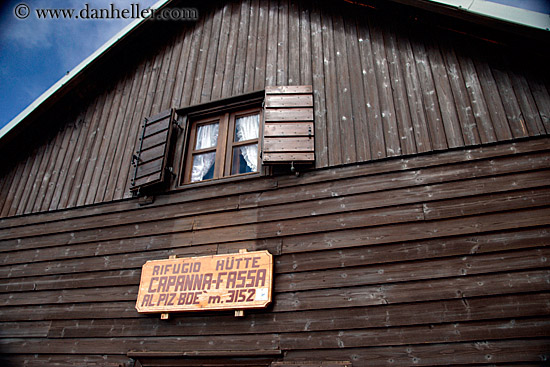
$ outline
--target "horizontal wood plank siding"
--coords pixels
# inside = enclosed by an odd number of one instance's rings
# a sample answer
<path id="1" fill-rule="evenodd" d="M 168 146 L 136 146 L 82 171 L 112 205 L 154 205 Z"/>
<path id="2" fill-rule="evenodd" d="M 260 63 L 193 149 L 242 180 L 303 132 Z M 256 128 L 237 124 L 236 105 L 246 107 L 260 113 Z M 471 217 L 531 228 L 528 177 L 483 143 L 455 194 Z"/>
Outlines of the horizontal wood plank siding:
<path id="1" fill-rule="evenodd" d="M 78 114 L 63 116 L 63 122 L 42 141 L 40 147 L 26 152 L 4 172 L 0 206 L 4 217 L 111 201 L 130 197 L 131 157 L 138 143 L 140 125 L 143 119 L 171 107 L 184 107 L 262 89 L 268 86 L 309 84 L 313 86 L 314 110 L 315 166 L 321 168 L 391 157 L 549 134 L 550 104 L 549 81 L 543 69 L 529 63 L 529 56 L 519 61 L 512 50 L 467 38 L 423 24 L 406 24 L 383 11 L 345 4 L 335 7 L 331 3 L 254 0 L 201 8 L 199 20 L 182 26 L 149 54 L 141 55 L 131 67 L 115 79 L 102 91 L 84 100 Z M 278 105 L 301 105 L 302 101 L 294 99 L 271 99 L 267 105 L 275 113 Z M 291 155 L 277 159 L 297 159 Z M 297 118 L 310 120 L 310 114 Z"/>
<path id="2" fill-rule="evenodd" d="M 74 106 L 60 102 L 46 113 L 44 134 L 8 159 L 0 171 L 0 361 L 1 365 L 112 366 L 194 365 L 196 361 L 216 367 L 224 354 L 236 366 L 319 366 L 361 366 L 540 365 L 549 361 L 550 329 L 550 82 L 544 62 L 527 48 L 521 50 L 459 32 L 442 21 L 431 25 L 412 11 L 390 12 L 402 5 L 364 6 L 348 1 L 236 0 L 199 4 L 199 19 L 192 22 L 159 22 L 143 44 L 127 43 L 124 67 L 99 66 L 107 82 L 78 92 Z M 314 161 L 314 167 L 296 174 L 257 175 L 179 188 L 150 197 L 131 197 L 132 157 L 140 141 L 142 119 L 170 109 L 190 106 L 266 90 L 263 147 L 276 161 Z M 142 267 L 148 260 L 234 253 L 240 250 L 267 250 L 274 255 L 273 303 L 265 309 L 248 311 L 239 319 L 230 311 L 172 314 L 167 321 L 156 315 L 137 314 L 135 306 Z M 183 129 L 170 130 L 177 144 L 172 152 L 163 145 L 167 125 L 152 123 L 145 136 L 150 148 L 143 153 L 138 178 L 145 180 L 163 170 L 162 158 L 182 157 Z M 175 357 L 191 353 L 201 360 Z"/>
<path id="3" fill-rule="evenodd" d="M 353 366 L 386 365 L 389 358 L 397 365 L 478 365 L 489 359 L 491 363 L 535 364 L 548 357 L 550 274 L 547 261 L 550 256 L 550 139 L 544 137 L 513 143 L 503 143 L 472 149 L 461 149 L 313 171 L 299 176 L 260 177 L 240 184 L 229 183 L 161 195 L 150 205 L 140 206 L 138 199 L 0 219 L 0 345 L 3 361 L 25 364 L 92 365 L 102 357 L 105 363 L 127 363 L 127 354 L 169 353 L 191 351 L 208 354 L 223 350 L 246 354 L 284 352 L 273 360 L 295 361 L 303 359 L 352 361 Z M 134 308 L 142 265 L 149 260 L 237 252 L 241 249 L 270 251 L 275 257 L 274 303 L 265 310 L 250 311 L 241 319 L 229 312 L 173 314 L 167 322 L 154 315 L 139 315 Z"/>

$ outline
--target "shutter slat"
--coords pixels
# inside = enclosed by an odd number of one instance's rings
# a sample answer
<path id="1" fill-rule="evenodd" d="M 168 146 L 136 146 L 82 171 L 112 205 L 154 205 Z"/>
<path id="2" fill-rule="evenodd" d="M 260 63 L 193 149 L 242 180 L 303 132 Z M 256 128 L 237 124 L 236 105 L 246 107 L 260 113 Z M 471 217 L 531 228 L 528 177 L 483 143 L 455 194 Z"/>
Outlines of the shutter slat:
<path id="1" fill-rule="evenodd" d="M 139 178 L 161 171 L 163 167 L 163 156 L 152 161 L 145 163 L 140 164 L 136 172 L 136 179 Z"/>
<path id="2" fill-rule="evenodd" d="M 170 120 L 169 119 L 165 119 L 165 120 L 158 121 L 152 124 L 147 124 L 147 128 L 145 137 L 147 137 L 151 136 L 160 132 L 167 131 L 170 125 L 166 122 Z"/>
<path id="3" fill-rule="evenodd" d="M 264 143 L 264 152 L 304 152 L 313 151 L 314 148 L 313 143 L 313 139 L 306 137 L 283 137 L 279 138 L 265 138 Z"/>
<path id="4" fill-rule="evenodd" d="M 294 162 L 309 162 L 314 160 L 314 153 L 306 153 L 302 152 L 290 153 L 277 153 L 264 153 L 263 158 L 263 164 L 276 164 Z"/>
<path id="5" fill-rule="evenodd" d="M 147 176 L 140 178 L 135 180 L 135 183 L 136 187 L 145 187 L 150 185 L 153 183 L 158 182 L 161 178 L 161 174 L 162 173 L 158 172 L 157 173 Z"/>
<path id="6" fill-rule="evenodd" d="M 167 139 L 168 134 L 169 130 L 162 130 L 160 133 L 144 137 L 142 151 L 158 145 L 160 144 L 164 144 Z"/>
<path id="7" fill-rule="evenodd" d="M 300 121 L 295 123 L 265 123 L 264 136 L 265 137 L 294 136 L 306 136 L 313 135 L 313 122 L 301 123 Z"/>
<path id="8" fill-rule="evenodd" d="M 146 119 L 141 132 L 141 136 L 134 163 L 134 172 L 131 187 L 131 191 L 136 191 L 144 187 L 153 185 L 164 181 L 170 140 L 172 129 L 173 110 L 168 110 Z"/>
<path id="9" fill-rule="evenodd" d="M 274 108 L 283 107 L 283 108 L 290 107 L 313 107 L 313 95 L 301 94 L 299 95 L 266 95 L 265 102 L 266 107 L 270 108 Z"/>
<path id="10" fill-rule="evenodd" d="M 140 158 L 143 163 L 151 161 L 158 158 L 158 157 L 163 155 L 164 154 L 165 144 L 160 144 L 162 145 L 158 145 L 146 150 L 142 150 L 142 152 L 140 156 Z"/>
<path id="11" fill-rule="evenodd" d="M 313 90 L 311 85 L 306 85 L 304 86 L 267 86 L 265 90 L 266 91 L 266 95 L 273 94 L 312 94 Z"/>
<path id="12" fill-rule="evenodd" d="M 312 86 L 273 86 L 266 87 L 264 109 L 264 135 L 262 147 L 262 164 L 305 163 L 314 163 L 314 118 Z"/>
<path id="13" fill-rule="evenodd" d="M 313 121 L 313 108 L 301 108 L 266 108 L 265 113 L 265 122 L 274 121 Z"/>

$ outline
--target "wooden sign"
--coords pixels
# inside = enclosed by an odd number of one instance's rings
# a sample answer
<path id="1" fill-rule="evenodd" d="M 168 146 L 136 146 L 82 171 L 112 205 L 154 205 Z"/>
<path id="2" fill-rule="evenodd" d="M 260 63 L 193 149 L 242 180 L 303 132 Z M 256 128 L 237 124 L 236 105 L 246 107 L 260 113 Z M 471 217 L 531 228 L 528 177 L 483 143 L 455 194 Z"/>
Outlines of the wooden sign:
<path id="1" fill-rule="evenodd" d="M 265 308 L 271 301 L 273 268 L 272 255 L 267 251 L 258 251 L 233 254 L 149 261 L 143 266 L 136 307 L 137 311 L 141 313 L 165 313 L 185 311 L 212 310 L 238 310 L 254 308 Z"/>

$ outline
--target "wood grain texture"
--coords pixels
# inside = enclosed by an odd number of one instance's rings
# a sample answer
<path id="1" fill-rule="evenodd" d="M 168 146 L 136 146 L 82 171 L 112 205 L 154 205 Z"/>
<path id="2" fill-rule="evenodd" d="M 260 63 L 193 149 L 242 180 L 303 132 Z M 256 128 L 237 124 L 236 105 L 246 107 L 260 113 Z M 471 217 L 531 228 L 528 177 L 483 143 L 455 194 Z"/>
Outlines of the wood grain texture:
<path id="1" fill-rule="evenodd" d="M 274 86 L 311 83 L 315 101 L 313 115 L 300 115 L 295 118 L 315 118 L 315 162 L 317 168 L 410 154 L 548 134 L 550 107 L 547 78 L 539 68 L 520 65 L 507 49 L 477 42 L 469 43 L 465 38 L 436 31 L 425 24 L 409 25 L 394 19 L 385 19 L 386 14 L 382 11 L 347 4 L 336 11 L 323 3 L 247 0 L 203 9 L 199 21 L 185 25 L 165 41 L 140 58 L 96 96 L 85 101 L 79 113 L 71 117 L 53 138 L 44 140 L 41 149 L 28 151 L 19 157 L 28 167 L 15 164 L 4 175 L 16 178 L 12 185 L 2 185 L 2 215 L 9 216 L 72 207 L 130 197 L 130 160 L 138 140 L 138 126 L 144 117 L 155 114 L 167 107 L 183 107 Z M 282 107 L 302 105 L 302 100 L 279 98 L 275 100 L 267 98 L 267 105 Z"/>
<path id="2" fill-rule="evenodd" d="M 152 353 L 219 353 L 231 339 L 234 350 L 249 354 L 281 348 L 287 356 L 300 356 L 303 351 L 332 358 L 347 356 L 379 362 L 369 352 L 374 348 L 385 350 L 393 359 L 399 356 L 390 351 L 404 346 L 426 347 L 425 357 L 428 362 L 442 345 L 459 351 L 452 357 L 464 364 L 476 356 L 460 346 L 481 341 L 501 345 L 545 337 L 548 332 L 547 306 L 549 297 L 547 261 L 549 249 L 547 143 L 526 142 L 516 146 L 451 152 L 409 160 L 401 171 L 389 161 L 369 171 L 369 166 L 335 169 L 329 174 L 316 170 L 307 175 L 266 190 L 236 191 L 227 198 L 196 199 L 190 203 L 197 211 L 187 228 L 185 210 L 172 194 L 158 208 L 124 209 L 118 214 L 116 208 L 67 220 L 51 221 L 50 236 L 65 236 L 59 232 L 65 225 L 75 237 L 75 244 L 60 245 L 62 237 L 52 237 L 51 248 L 6 251 L 0 273 L 0 343 L 12 362 L 32 351 L 35 361 L 47 361 L 52 351 L 74 364 L 83 356 L 92 359 L 99 354 Z M 273 242 L 275 257 L 274 304 L 264 311 L 252 311 L 243 321 L 228 313 L 173 315 L 168 323 L 155 317 L 139 316 L 134 307 L 141 264 L 150 259 L 163 259 L 174 253 L 183 257 L 219 253 L 233 245 L 209 241 L 224 238 L 236 243 L 233 250 L 250 246 L 237 240 L 248 238 Z M 19 218 L 19 225 L 27 229 L 23 248 L 46 238 L 44 224 Z M 161 237 L 168 227 L 178 228 L 191 242 L 176 240 L 177 236 L 151 242 L 150 233 L 158 228 Z M 531 362 L 538 350 L 525 346 L 523 354 L 503 357 L 502 361 Z M 371 229 L 381 234 L 367 241 L 351 235 L 349 246 L 339 246 L 336 239 L 346 238 L 348 233 L 371 233 Z M 144 233 L 135 232 L 115 249 L 116 238 L 138 223 Z M 425 224 L 426 234 L 415 239 L 416 222 Z M 15 236 L 8 227 L 0 232 L 6 240 Z M 171 340 L 185 341 L 185 350 L 171 344 Z M 322 246 L 310 246 L 323 238 L 332 238 Z M 67 348 L 80 354 L 78 358 L 66 354 Z M 394 216 L 404 209 L 402 218 Z"/>
<path id="3" fill-rule="evenodd" d="M 427 366 L 451 364 L 462 365 L 486 365 L 488 359 L 493 363 L 524 363 L 540 363 L 541 355 L 543 359 L 547 358 L 547 346 L 550 339 L 544 338 L 539 338 L 530 340 L 521 339 L 504 341 L 481 341 L 466 343 L 454 343 L 450 351 L 447 344 L 419 345 L 396 347 L 387 347 L 367 348 L 355 350 L 352 354 L 343 349 L 322 350 L 314 352 L 317 358 L 329 357 L 343 359 L 357 356 L 355 363 L 360 365 L 379 366 L 386 366 L 388 360 L 398 366 L 423 365 Z M 307 357 L 309 352 L 297 351 L 288 354 L 289 359 L 301 359 Z"/>
<path id="4" fill-rule="evenodd" d="M 169 26 L 170 34 L 139 53 L 128 51 L 133 60 L 100 91 L 84 98 L 70 113 L 61 113 L 58 126 L 3 168 L 0 184 L 0 360 L 3 365 L 130 366 L 138 359 L 151 366 L 240 364 L 250 366 L 310 367 L 313 360 L 326 367 L 348 360 L 353 366 L 538 365 L 548 358 L 550 283 L 550 195 L 549 84 L 545 72 L 526 58 L 518 62 L 513 49 L 455 34 L 404 15 L 347 3 L 280 0 L 239 0 L 200 6 L 199 21 Z M 129 197 L 130 160 L 139 139 L 139 126 L 145 116 L 155 116 L 168 107 L 183 107 L 265 89 L 267 109 L 265 135 L 267 154 L 283 154 L 288 162 L 315 158 L 315 166 L 297 175 L 281 173 L 178 187 L 148 200 Z M 242 249 L 271 252 L 274 262 L 273 302 L 267 308 L 247 311 L 244 318 L 235 318 L 233 311 L 212 311 L 170 315 L 169 320 L 136 312 L 135 305 L 143 263 L 152 260 L 237 253 Z M 145 173 L 158 172 L 159 145 L 144 153 Z M 275 149 L 286 138 L 294 151 L 280 153 Z M 154 138 L 165 128 L 159 124 L 145 135 Z M 297 109 L 290 118 L 281 117 L 280 110 Z"/>

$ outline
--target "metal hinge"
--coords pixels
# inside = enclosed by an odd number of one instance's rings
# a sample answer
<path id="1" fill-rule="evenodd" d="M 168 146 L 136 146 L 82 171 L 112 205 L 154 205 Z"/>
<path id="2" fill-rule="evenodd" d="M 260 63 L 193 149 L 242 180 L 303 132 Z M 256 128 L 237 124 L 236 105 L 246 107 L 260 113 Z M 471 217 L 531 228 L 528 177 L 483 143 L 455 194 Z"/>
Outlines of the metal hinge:
<path id="1" fill-rule="evenodd" d="M 174 171 L 173 167 L 169 166 L 170 167 L 166 167 L 166 171 L 173 177 L 177 176 L 176 175 Z"/>
<path id="2" fill-rule="evenodd" d="M 132 159 L 131 164 L 134 166 L 138 165 L 137 164 L 141 162 L 141 160 L 138 154 L 139 154 L 137 151 L 136 153 L 132 155 Z"/>

